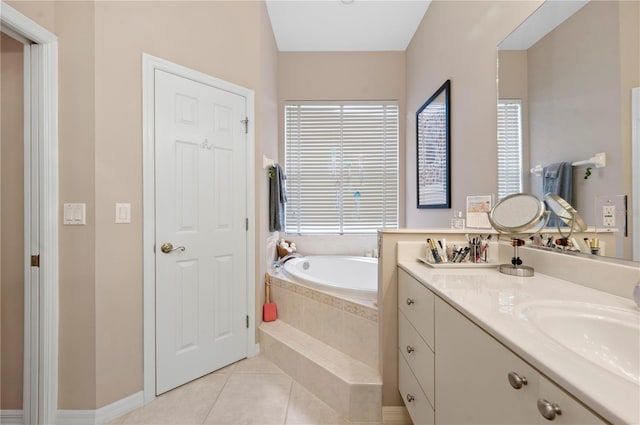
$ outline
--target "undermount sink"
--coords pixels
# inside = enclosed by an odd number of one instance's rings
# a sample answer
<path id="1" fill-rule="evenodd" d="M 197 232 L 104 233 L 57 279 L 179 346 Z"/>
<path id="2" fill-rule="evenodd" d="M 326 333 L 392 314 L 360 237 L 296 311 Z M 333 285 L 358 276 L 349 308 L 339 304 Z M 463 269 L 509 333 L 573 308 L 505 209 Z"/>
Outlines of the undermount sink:
<path id="1" fill-rule="evenodd" d="M 529 322 L 535 329 L 558 344 L 609 371 L 640 386 L 640 312 L 632 308 L 623 308 L 583 302 L 549 301 L 551 300 L 521 304 L 517 309 L 520 318 Z"/>

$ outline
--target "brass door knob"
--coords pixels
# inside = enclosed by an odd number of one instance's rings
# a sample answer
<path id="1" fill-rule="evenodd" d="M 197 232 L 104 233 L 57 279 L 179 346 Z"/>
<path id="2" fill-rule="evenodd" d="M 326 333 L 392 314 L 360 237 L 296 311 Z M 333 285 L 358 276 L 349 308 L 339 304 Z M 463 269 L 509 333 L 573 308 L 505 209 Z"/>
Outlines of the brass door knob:
<path id="1" fill-rule="evenodd" d="M 176 247 L 174 248 L 172 243 L 169 242 L 167 243 L 162 244 L 160 248 L 163 253 L 170 253 L 177 250 L 183 252 L 187 249 L 183 246 Z"/>

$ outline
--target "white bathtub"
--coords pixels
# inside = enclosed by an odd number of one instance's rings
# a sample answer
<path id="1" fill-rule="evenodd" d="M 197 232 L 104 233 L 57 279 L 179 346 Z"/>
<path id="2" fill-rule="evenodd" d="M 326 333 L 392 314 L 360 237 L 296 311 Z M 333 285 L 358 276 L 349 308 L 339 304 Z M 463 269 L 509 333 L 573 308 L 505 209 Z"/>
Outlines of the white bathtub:
<path id="1" fill-rule="evenodd" d="M 308 256 L 288 260 L 284 265 L 285 273 L 290 277 L 302 283 L 319 289 L 363 299 L 375 301 L 377 297 L 378 283 L 378 268 L 377 259 L 366 257 L 344 256 Z"/>

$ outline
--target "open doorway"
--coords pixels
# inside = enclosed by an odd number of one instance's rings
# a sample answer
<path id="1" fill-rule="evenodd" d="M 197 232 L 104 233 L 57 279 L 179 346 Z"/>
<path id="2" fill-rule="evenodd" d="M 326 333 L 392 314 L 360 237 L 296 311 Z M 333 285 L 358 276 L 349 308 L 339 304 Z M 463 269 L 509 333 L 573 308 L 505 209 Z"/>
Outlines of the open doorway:
<path id="1" fill-rule="evenodd" d="M 23 43 L 2 32 L 0 42 L 1 53 L 0 64 L 1 131 L 0 140 L 0 232 L 1 240 L 0 249 L 1 303 L 1 356 L 0 379 L 2 383 L 2 390 L 0 396 L 0 408 L 4 411 L 22 411 L 23 395 L 24 321 L 24 194 L 24 54 Z"/>
<path id="2" fill-rule="evenodd" d="M 6 312 L 3 298 L 3 329 L 2 347 L 4 385 L 5 314 L 11 315 L 6 324 L 10 329 L 11 344 L 18 340 L 23 341 L 22 347 L 8 347 L 13 370 L 9 379 L 19 382 L 22 374 L 22 398 L 19 391 L 10 391 L 5 398 L 4 386 L 0 422 L 35 424 L 54 423 L 57 405 L 58 287 L 58 226 L 57 105 L 57 37 L 4 3 L 0 2 L 0 26 L 3 38 L 14 56 L 7 56 L 13 67 L 10 94 L 14 97 L 6 101 L 8 110 L 3 112 L 3 120 L 11 121 L 11 137 L 5 137 L 5 121 L 2 126 L 2 153 L 11 164 L 2 161 L 2 195 L 11 196 L 11 200 L 2 199 L 2 228 L 2 296 L 5 297 L 5 275 L 8 292 L 15 301 L 22 291 L 22 311 L 15 304 Z M 17 69 L 22 71 L 22 85 L 14 79 Z M 6 94 L 3 80 L 2 95 Z M 18 319 L 22 312 L 23 322 Z"/>

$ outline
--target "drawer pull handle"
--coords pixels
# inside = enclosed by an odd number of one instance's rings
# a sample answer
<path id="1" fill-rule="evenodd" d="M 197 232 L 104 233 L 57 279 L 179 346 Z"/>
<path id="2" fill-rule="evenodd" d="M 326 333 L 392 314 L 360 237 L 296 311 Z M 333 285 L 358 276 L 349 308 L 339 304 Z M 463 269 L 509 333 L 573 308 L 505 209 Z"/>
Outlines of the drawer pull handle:
<path id="1" fill-rule="evenodd" d="M 524 386 L 528 384 L 526 377 L 522 376 L 515 372 L 509 372 L 508 375 L 508 380 L 510 384 L 514 389 L 518 390 L 522 388 Z"/>
<path id="2" fill-rule="evenodd" d="M 406 301 L 407 305 L 409 305 L 409 306 L 415 303 L 415 301 L 411 298 L 407 298 Z"/>
<path id="3" fill-rule="evenodd" d="M 544 399 L 538 399 L 537 404 L 538 410 L 545 419 L 552 421 L 556 418 L 556 415 L 561 415 L 562 413 L 560 408 L 558 404 L 554 403 L 550 403 L 550 402 Z"/>
<path id="4" fill-rule="evenodd" d="M 413 346 L 407 345 L 406 348 L 407 353 L 411 354 L 412 352 L 416 350 L 412 347 Z"/>
<path id="5" fill-rule="evenodd" d="M 413 402 L 415 398 L 414 397 L 414 396 L 408 393 L 407 392 L 406 399 L 408 403 L 409 401 L 409 403 Z"/>

